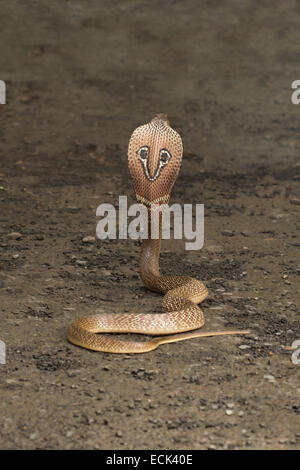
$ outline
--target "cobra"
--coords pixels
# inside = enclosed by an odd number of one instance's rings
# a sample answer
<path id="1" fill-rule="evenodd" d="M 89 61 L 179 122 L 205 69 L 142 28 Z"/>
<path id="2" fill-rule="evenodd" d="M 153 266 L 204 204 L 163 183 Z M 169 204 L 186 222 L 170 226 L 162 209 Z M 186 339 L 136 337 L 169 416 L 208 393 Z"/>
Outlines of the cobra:
<path id="1" fill-rule="evenodd" d="M 137 201 L 145 205 L 148 211 L 148 238 L 142 241 L 140 264 L 140 276 L 147 288 L 153 291 L 165 294 L 162 304 L 164 312 L 159 314 L 128 313 L 124 314 L 98 314 L 77 319 L 69 326 L 67 338 L 70 342 L 87 349 L 109 353 L 143 353 L 156 349 L 159 345 L 198 337 L 239 334 L 246 334 L 250 331 L 198 331 L 205 323 L 204 315 L 198 304 L 205 300 L 209 293 L 202 282 L 189 276 L 160 275 L 159 269 L 160 239 L 151 239 L 151 208 L 154 204 L 158 205 L 163 203 L 167 204 L 181 165 L 183 150 L 181 136 L 171 127 L 166 115 L 159 114 L 148 123 L 137 128 L 131 136 L 128 149 L 128 165 Z M 154 336 L 150 340 L 134 341 L 120 340 L 114 335 L 105 333 L 134 333 Z"/>

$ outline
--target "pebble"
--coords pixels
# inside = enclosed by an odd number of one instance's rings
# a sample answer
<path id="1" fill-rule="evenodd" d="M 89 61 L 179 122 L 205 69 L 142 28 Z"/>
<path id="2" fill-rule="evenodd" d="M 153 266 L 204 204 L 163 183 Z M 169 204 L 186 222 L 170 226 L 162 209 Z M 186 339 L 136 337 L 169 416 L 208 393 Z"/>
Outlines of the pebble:
<path id="1" fill-rule="evenodd" d="M 81 210 L 80 209 L 80 208 L 76 206 L 68 206 L 67 208 L 70 212 L 75 213 Z"/>
<path id="2" fill-rule="evenodd" d="M 208 245 L 204 248 L 210 253 L 222 253 L 223 251 L 223 250 L 222 246 L 218 245 Z"/>
<path id="3" fill-rule="evenodd" d="M 220 233 L 224 236 L 227 236 L 231 237 L 235 235 L 235 232 L 230 230 L 224 230 Z"/>
<path id="4" fill-rule="evenodd" d="M 96 242 L 96 238 L 93 236 L 87 236 L 83 238 L 82 241 L 84 243 L 91 244 Z"/>
<path id="5" fill-rule="evenodd" d="M 102 269 L 101 271 L 101 275 L 102 273 L 103 275 L 108 277 L 111 276 L 112 272 L 106 269 Z"/>
<path id="6" fill-rule="evenodd" d="M 22 234 L 19 232 L 11 232 L 9 235 L 10 238 L 17 240 L 22 238 Z"/>
<path id="7" fill-rule="evenodd" d="M 264 379 L 268 380 L 270 382 L 274 383 L 276 379 L 275 378 L 274 376 L 270 375 L 264 375 Z"/>
<path id="8" fill-rule="evenodd" d="M 5 382 L 10 385 L 15 385 L 20 383 L 16 380 L 14 379 L 6 379 Z"/>
<path id="9" fill-rule="evenodd" d="M 245 344 L 241 344 L 240 346 L 239 344 L 239 349 L 244 350 L 251 348 L 251 346 Z"/>
<path id="10" fill-rule="evenodd" d="M 289 214 L 283 213 L 279 213 L 271 215 L 271 217 L 270 218 L 274 220 L 276 220 L 289 217 Z"/>
<path id="11" fill-rule="evenodd" d="M 300 205 L 300 199 L 294 198 L 292 199 L 290 199 L 290 203 L 294 205 Z"/>
<path id="12" fill-rule="evenodd" d="M 231 409 L 227 409 L 226 411 L 226 415 L 231 416 L 233 414 L 233 410 Z"/>
<path id="13" fill-rule="evenodd" d="M 82 266 L 86 266 L 87 265 L 87 261 L 81 260 L 76 260 L 76 264 Z"/>
<path id="14" fill-rule="evenodd" d="M 233 409 L 235 405 L 235 404 L 231 402 L 232 403 L 227 403 L 227 405 L 226 405 L 228 409 Z"/>
<path id="15" fill-rule="evenodd" d="M 216 311 L 220 310 L 223 310 L 225 306 L 223 305 L 219 305 L 217 306 L 213 306 L 209 307 L 211 311 L 212 310 L 218 310 Z"/>

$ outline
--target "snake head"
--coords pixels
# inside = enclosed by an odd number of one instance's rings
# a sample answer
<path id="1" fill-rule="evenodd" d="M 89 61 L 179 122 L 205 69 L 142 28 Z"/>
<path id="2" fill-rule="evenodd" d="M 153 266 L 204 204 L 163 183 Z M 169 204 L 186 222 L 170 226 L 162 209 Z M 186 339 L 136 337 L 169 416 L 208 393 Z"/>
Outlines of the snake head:
<path id="1" fill-rule="evenodd" d="M 183 149 L 181 137 L 175 130 L 171 128 L 166 115 L 159 114 L 148 123 L 137 128 L 132 134 L 129 142 L 128 153 L 128 164 L 130 173 L 133 183 L 134 190 L 138 201 L 147 205 L 154 203 L 168 203 L 173 186 L 175 182 L 181 165 Z"/>

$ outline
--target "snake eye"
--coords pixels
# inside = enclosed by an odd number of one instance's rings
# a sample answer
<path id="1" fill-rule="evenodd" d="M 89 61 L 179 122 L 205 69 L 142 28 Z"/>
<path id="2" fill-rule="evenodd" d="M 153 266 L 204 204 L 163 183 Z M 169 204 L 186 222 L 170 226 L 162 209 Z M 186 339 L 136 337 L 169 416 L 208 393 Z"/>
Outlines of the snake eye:
<path id="1" fill-rule="evenodd" d="M 148 158 L 149 154 L 149 148 L 148 146 L 144 146 L 140 148 L 137 152 L 137 153 L 139 156 L 141 160 L 146 160 Z"/>
<path id="2" fill-rule="evenodd" d="M 171 154 L 170 153 L 167 149 L 164 148 L 160 150 L 160 162 L 164 165 L 166 165 L 171 158 Z"/>

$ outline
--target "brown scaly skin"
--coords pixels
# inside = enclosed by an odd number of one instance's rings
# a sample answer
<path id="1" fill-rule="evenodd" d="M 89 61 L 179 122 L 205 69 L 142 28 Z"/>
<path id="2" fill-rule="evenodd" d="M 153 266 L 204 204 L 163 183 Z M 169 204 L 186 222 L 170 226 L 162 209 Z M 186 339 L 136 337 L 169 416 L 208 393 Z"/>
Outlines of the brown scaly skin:
<path id="1" fill-rule="evenodd" d="M 140 263 L 140 276 L 147 287 L 151 290 L 165 294 L 163 301 L 163 307 L 166 313 L 158 314 L 143 314 L 139 313 L 121 314 L 102 314 L 79 318 L 70 325 L 68 332 L 68 340 L 72 343 L 91 350 L 113 353 L 141 353 L 150 351 L 157 348 L 160 344 L 179 341 L 196 337 L 235 334 L 245 334 L 249 331 L 233 331 L 213 332 L 191 331 L 202 327 L 205 321 L 203 313 L 197 304 L 203 301 L 208 295 L 207 289 L 201 281 L 185 276 L 160 276 L 159 271 L 160 239 L 151 239 L 151 216 L 150 205 L 154 203 L 159 204 L 168 203 L 172 189 L 180 168 L 182 157 L 182 142 L 178 133 L 172 129 L 166 116 L 161 113 L 149 123 L 139 127 L 134 131 L 129 142 L 128 155 L 128 164 L 138 202 L 143 203 L 148 209 L 148 239 L 143 240 Z M 154 335 L 173 335 L 154 338 L 148 341 L 135 342 L 118 340 L 112 335 L 100 335 L 96 333 L 136 333 Z M 161 231 L 161 217 L 160 221 L 159 234 Z"/>

